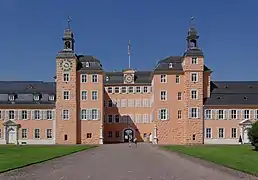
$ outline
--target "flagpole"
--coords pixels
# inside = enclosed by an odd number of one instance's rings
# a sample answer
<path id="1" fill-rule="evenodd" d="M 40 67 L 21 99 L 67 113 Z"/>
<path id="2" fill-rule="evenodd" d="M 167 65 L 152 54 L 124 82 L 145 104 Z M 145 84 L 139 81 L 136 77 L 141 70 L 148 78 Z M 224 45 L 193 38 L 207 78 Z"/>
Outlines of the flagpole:
<path id="1" fill-rule="evenodd" d="M 131 51 L 130 53 L 131 49 L 130 40 L 128 42 L 128 58 L 129 68 L 130 70 L 131 64 Z"/>

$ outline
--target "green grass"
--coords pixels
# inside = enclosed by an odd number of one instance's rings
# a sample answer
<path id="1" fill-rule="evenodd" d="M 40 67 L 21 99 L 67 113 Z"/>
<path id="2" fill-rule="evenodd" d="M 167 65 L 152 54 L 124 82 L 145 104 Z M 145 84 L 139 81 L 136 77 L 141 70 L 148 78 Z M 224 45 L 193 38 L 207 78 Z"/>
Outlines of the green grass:
<path id="1" fill-rule="evenodd" d="M 178 152 L 192 156 L 209 161 L 213 162 L 217 164 L 221 165 L 241 171 L 252 174 L 257 176 L 258 174 L 258 152 L 254 151 L 252 147 L 248 145 L 200 145 L 198 146 L 169 146 L 163 147 L 166 149 L 172 151 Z"/>
<path id="2" fill-rule="evenodd" d="M 26 145 L 22 146 L 8 145 L 1 145 L 0 148 L 0 172 L 3 172 L 18 168 L 37 163 L 41 162 L 73 153 L 84 150 L 94 147 L 95 146 L 90 146 L 62 145 L 52 145 L 48 146 L 38 145 Z"/>

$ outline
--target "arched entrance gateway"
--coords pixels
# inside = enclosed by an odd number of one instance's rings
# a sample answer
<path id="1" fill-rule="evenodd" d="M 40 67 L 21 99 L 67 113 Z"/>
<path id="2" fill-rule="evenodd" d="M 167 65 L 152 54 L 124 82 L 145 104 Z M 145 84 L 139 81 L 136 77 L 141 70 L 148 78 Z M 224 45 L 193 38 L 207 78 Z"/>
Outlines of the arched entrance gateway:
<path id="1" fill-rule="evenodd" d="M 134 130 L 133 130 L 130 128 L 126 128 L 125 130 L 124 128 L 123 137 L 124 142 L 129 142 L 130 139 L 132 141 L 134 139 L 135 135 Z"/>

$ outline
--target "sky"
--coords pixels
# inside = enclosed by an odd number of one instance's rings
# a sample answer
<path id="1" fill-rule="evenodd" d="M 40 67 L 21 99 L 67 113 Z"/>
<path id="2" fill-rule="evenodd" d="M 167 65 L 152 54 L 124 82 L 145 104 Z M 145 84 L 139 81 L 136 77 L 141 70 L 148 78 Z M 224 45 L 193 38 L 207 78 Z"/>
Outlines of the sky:
<path id="1" fill-rule="evenodd" d="M 258 0 L 227 0 L 208 1 L 204 0 L 68 0 L 46 0 L 42 1 L 30 0 L 0 0 L 0 51 L 1 57 L 0 80 L 33 80 L 52 81 L 55 74 L 55 58 L 57 54 L 63 47 L 62 37 L 67 24 L 67 15 L 71 16 L 71 27 L 75 37 L 75 49 L 76 53 L 96 56 L 101 62 L 106 71 L 128 69 L 127 43 L 130 38 L 131 44 L 131 67 L 137 70 L 152 70 L 158 61 L 167 57 L 182 55 L 186 48 L 186 38 L 191 16 L 195 17 L 195 23 L 199 33 L 199 47 L 204 51 L 205 63 L 212 71 L 212 80 L 258 80 L 257 74 L 258 60 L 258 19 Z"/>

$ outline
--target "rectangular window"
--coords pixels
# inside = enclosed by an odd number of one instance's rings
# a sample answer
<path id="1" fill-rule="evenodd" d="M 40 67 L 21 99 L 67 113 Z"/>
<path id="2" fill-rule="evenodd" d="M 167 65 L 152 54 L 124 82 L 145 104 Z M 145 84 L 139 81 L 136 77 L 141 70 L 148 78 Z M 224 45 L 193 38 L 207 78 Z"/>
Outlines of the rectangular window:
<path id="1" fill-rule="evenodd" d="M 244 110 L 243 117 L 245 119 L 250 119 L 250 110 Z"/>
<path id="2" fill-rule="evenodd" d="M 91 110 L 92 116 L 92 120 L 98 120 L 98 110 L 97 109 L 93 109 Z"/>
<path id="3" fill-rule="evenodd" d="M 115 115 L 115 123 L 119 123 L 120 117 L 119 115 Z"/>
<path id="4" fill-rule="evenodd" d="M 128 102 L 128 107 L 134 107 L 134 100 L 133 99 L 129 99 Z"/>
<path id="5" fill-rule="evenodd" d="M 162 83 L 166 83 L 167 81 L 167 75 L 163 74 L 161 75 L 160 76 L 160 82 Z"/>
<path id="6" fill-rule="evenodd" d="M 208 109 L 206 110 L 205 111 L 205 119 L 212 119 L 212 110 Z"/>
<path id="7" fill-rule="evenodd" d="M 176 75 L 176 84 L 179 84 L 180 82 L 180 76 L 178 75 Z"/>
<path id="8" fill-rule="evenodd" d="M 162 120 L 168 120 L 168 109 L 160 109 L 159 112 L 159 119 Z"/>
<path id="9" fill-rule="evenodd" d="M 98 91 L 92 91 L 92 100 L 98 100 Z"/>
<path id="10" fill-rule="evenodd" d="M 161 92 L 160 90 L 160 100 L 162 101 L 166 101 L 167 99 L 167 91 L 162 90 Z"/>
<path id="11" fill-rule="evenodd" d="M 87 120 L 88 119 L 87 116 L 87 110 L 85 109 L 81 109 L 81 120 Z"/>
<path id="12" fill-rule="evenodd" d="M 97 74 L 93 74 L 92 77 L 92 82 L 94 83 L 98 83 L 98 75 Z"/>
<path id="13" fill-rule="evenodd" d="M 134 87 L 129 87 L 128 90 L 129 93 L 133 93 L 134 91 Z"/>
<path id="14" fill-rule="evenodd" d="M 191 99 L 198 99 L 197 96 L 198 98 L 197 91 L 197 90 L 191 90 Z"/>
<path id="15" fill-rule="evenodd" d="M 22 129 L 22 139 L 27 139 L 28 137 L 28 129 Z"/>
<path id="16" fill-rule="evenodd" d="M 46 119 L 48 120 L 52 120 L 53 118 L 53 114 L 52 110 L 47 110 L 46 113 Z"/>
<path id="17" fill-rule="evenodd" d="M 108 87 L 107 90 L 108 93 L 113 93 L 113 88 L 112 87 Z"/>
<path id="18" fill-rule="evenodd" d="M 143 92 L 146 93 L 148 92 L 148 87 L 146 86 L 143 87 Z"/>
<path id="19" fill-rule="evenodd" d="M 193 57 L 191 63 L 194 64 L 198 64 L 198 60 L 197 57 Z"/>
<path id="20" fill-rule="evenodd" d="M 231 119 L 237 119 L 237 110 L 232 110 L 230 111 L 231 113 Z"/>
<path id="21" fill-rule="evenodd" d="M 14 110 L 9 110 L 9 120 L 14 120 L 15 118 L 15 114 Z"/>
<path id="22" fill-rule="evenodd" d="M 52 129 L 47 129 L 46 133 L 47 139 L 52 139 Z"/>
<path id="23" fill-rule="evenodd" d="M 180 102 L 182 99 L 182 92 L 178 92 L 177 98 Z"/>
<path id="24" fill-rule="evenodd" d="M 87 81 L 87 75 L 85 74 L 81 74 L 81 83 L 86 83 Z"/>
<path id="25" fill-rule="evenodd" d="M 0 139 L 2 139 L 2 129 L 0 129 Z"/>
<path id="26" fill-rule="evenodd" d="M 119 87 L 115 87 L 115 89 L 114 90 L 116 94 L 120 93 L 120 88 Z"/>
<path id="27" fill-rule="evenodd" d="M 219 128 L 218 131 L 218 138 L 224 138 L 224 129 L 223 128 Z"/>
<path id="28" fill-rule="evenodd" d="M 1 109 L 0 111 L 0 120 L 1 120 L 3 116 L 2 111 Z"/>
<path id="29" fill-rule="evenodd" d="M 121 107 L 126 107 L 127 105 L 127 100 L 126 99 L 122 99 L 121 102 Z"/>
<path id="30" fill-rule="evenodd" d="M 28 114 L 26 110 L 22 110 L 21 115 L 22 113 L 22 120 L 24 120 L 28 119 Z"/>
<path id="31" fill-rule="evenodd" d="M 190 108 L 189 111 L 189 118 L 195 119 L 193 118 L 199 118 L 199 108 L 193 107 L 195 108 Z"/>
<path id="32" fill-rule="evenodd" d="M 62 112 L 62 116 L 63 120 L 69 120 L 69 110 L 63 110 Z"/>
<path id="33" fill-rule="evenodd" d="M 121 89 L 122 93 L 126 93 L 127 91 L 126 87 L 122 87 Z"/>
<path id="34" fill-rule="evenodd" d="M 258 110 L 254 110 L 254 119 L 258 119 Z"/>
<path id="35" fill-rule="evenodd" d="M 108 138 L 112 138 L 112 131 L 108 131 Z"/>
<path id="36" fill-rule="evenodd" d="M 137 86 L 136 89 L 136 93 L 140 93 L 141 91 L 141 87 Z"/>
<path id="37" fill-rule="evenodd" d="M 231 138 L 237 138 L 237 128 L 232 128 L 231 131 Z"/>
<path id="38" fill-rule="evenodd" d="M 87 100 L 87 91 L 82 91 L 81 94 L 81 100 Z"/>
<path id="39" fill-rule="evenodd" d="M 112 115 L 108 115 L 108 123 L 113 123 L 113 116 Z"/>
<path id="40" fill-rule="evenodd" d="M 69 82 L 70 80 L 70 74 L 68 73 L 64 73 L 63 76 L 63 81 L 65 82 Z"/>
<path id="41" fill-rule="evenodd" d="M 178 110 L 178 119 L 182 119 L 182 110 Z"/>
<path id="42" fill-rule="evenodd" d="M 34 129 L 34 137 L 35 139 L 39 139 L 40 137 L 40 129 Z"/>
<path id="43" fill-rule="evenodd" d="M 206 128 L 206 138 L 208 139 L 212 138 L 212 135 L 211 128 Z"/>
<path id="44" fill-rule="evenodd" d="M 88 133 L 86 134 L 87 138 L 92 138 L 92 133 Z"/>
<path id="45" fill-rule="evenodd" d="M 224 110 L 217 110 L 217 119 L 224 119 Z"/>
<path id="46" fill-rule="evenodd" d="M 116 131 L 115 135 L 117 139 L 120 135 L 120 132 L 118 131 Z"/>
<path id="47" fill-rule="evenodd" d="M 198 82 L 198 73 L 191 73 L 191 82 Z"/>
<path id="48" fill-rule="evenodd" d="M 65 100 L 69 100 L 69 91 L 63 91 L 63 99 Z"/>
<path id="49" fill-rule="evenodd" d="M 41 118 L 40 114 L 40 110 L 34 110 L 34 119 L 36 120 L 40 120 Z"/>

